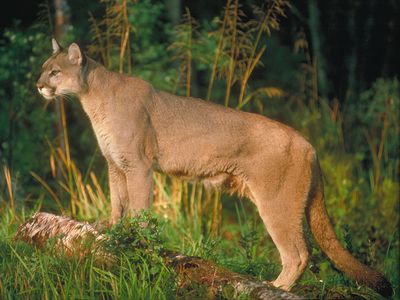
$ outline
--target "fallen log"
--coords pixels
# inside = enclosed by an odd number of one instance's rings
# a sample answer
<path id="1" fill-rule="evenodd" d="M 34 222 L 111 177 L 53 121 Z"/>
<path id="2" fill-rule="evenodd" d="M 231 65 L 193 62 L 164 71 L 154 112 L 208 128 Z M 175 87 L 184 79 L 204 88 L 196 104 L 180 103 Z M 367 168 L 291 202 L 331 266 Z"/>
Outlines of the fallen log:
<path id="1" fill-rule="evenodd" d="M 15 236 L 15 240 L 20 239 L 39 248 L 43 248 L 49 240 L 53 240 L 54 249 L 61 251 L 68 255 L 74 255 L 85 256 L 89 254 L 94 255 L 95 259 L 105 267 L 113 265 L 117 260 L 116 256 L 106 251 L 102 244 L 107 240 L 107 236 L 103 233 L 105 228 L 97 224 L 90 224 L 86 222 L 79 222 L 67 217 L 40 212 L 35 214 L 24 223 L 19 226 Z M 255 280 L 248 276 L 238 274 L 207 260 L 198 257 L 188 256 L 169 251 L 163 251 L 161 254 L 166 265 L 174 269 L 178 277 L 178 282 L 185 284 L 189 283 L 199 284 L 206 287 L 209 291 L 215 295 L 223 290 L 230 289 L 235 295 L 246 294 L 255 299 L 301 299 L 297 295 L 278 289 L 269 284 L 263 283 Z"/>

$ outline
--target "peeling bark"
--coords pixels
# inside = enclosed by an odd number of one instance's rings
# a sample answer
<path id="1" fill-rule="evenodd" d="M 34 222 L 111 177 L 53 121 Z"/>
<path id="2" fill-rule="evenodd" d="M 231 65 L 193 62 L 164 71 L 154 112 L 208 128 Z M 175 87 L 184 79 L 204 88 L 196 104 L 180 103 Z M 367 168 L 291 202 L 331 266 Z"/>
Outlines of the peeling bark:
<path id="1" fill-rule="evenodd" d="M 112 265 L 118 258 L 109 253 L 105 252 L 101 245 L 105 241 L 107 237 L 101 233 L 104 229 L 100 224 L 91 224 L 84 222 L 78 222 L 67 217 L 59 216 L 47 213 L 37 213 L 24 223 L 20 225 L 15 236 L 15 240 L 20 239 L 39 248 L 43 248 L 48 240 L 54 239 L 54 246 L 56 251 L 62 251 L 68 255 L 78 254 L 80 256 L 84 256 L 90 254 L 94 255 L 97 261 L 106 266 Z M 238 274 L 199 257 L 188 256 L 165 250 L 162 254 L 165 264 L 176 271 L 178 278 L 178 283 L 180 287 L 187 287 L 194 284 L 198 284 L 204 286 L 212 296 L 225 291 L 229 291 L 234 295 L 246 294 L 255 299 L 301 299 L 297 295 L 278 289 L 269 284 L 263 283 L 255 280 L 248 276 Z"/>

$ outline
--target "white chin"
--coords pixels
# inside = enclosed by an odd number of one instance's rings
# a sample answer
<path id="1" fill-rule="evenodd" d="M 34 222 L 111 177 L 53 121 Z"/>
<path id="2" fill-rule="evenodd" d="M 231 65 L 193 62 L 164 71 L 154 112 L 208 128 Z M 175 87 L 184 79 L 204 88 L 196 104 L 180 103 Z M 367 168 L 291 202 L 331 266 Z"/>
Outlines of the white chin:
<path id="1" fill-rule="evenodd" d="M 51 100 L 55 99 L 56 96 L 54 95 L 48 95 L 42 94 L 43 97 L 47 100 Z"/>

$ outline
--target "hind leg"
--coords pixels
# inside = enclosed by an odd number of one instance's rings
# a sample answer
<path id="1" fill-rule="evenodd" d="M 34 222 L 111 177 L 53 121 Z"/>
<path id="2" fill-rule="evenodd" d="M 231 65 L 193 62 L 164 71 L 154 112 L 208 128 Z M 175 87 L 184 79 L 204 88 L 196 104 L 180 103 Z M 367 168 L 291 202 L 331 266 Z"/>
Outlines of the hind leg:
<path id="1" fill-rule="evenodd" d="M 268 178 L 259 177 L 248 184 L 251 194 L 251 198 L 256 205 L 267 230 L 278 250 L 280 255 L 282 266 L 282 270 L 278 277 L 273 281 L 273 285 L 282 289 L 289 290 L 294 283 L 303 273 L 308 263 L 309 255 L 304 234 L 302 222 L 310 186 L 310 179 L 311 175 L 310 171 L 309 164 L 306 162 L 300 165 L 293 164 L 285 170 L 281 172 L 277 171 L 274 175 L 268 175 Z M 269 185 L 264 185 L 266 181 Z"/>
<path id="2" fill-rule="evenodd" d="M 308 263 L 308 259 L 309 255 L 304 236 L 302 225 L 302 211 L 298 211 L 290 207 L 282 207 L 281 203 L 284 199 L 274 198 L 276 199 L 270 200 L 259 208 L 259 212 L 268 232 L 270 235 L 279 252 L 282 265 L 282 270 L 278 277 L 271 283 L 275 286 L 288 291 L 294 283 L 302 274 Z"/>

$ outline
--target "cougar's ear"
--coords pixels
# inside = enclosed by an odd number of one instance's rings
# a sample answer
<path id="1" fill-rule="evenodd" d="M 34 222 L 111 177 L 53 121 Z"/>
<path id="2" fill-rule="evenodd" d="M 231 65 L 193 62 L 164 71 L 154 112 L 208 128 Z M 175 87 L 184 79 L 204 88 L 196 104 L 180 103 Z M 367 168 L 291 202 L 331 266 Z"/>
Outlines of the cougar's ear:
<path id="1" fill-rule="evenodd" d="M 83 55 L 80 48 L 76 43 L 73 43 L 69 46 L 68 51 L 68 57 L 71 63 L 74 64 L 82 65 L 83 59 Z"/>
<path id="2" fill-rule="evenodd" d="M 61 46 L 54 37 L 53 39 L 52 37 L 52 42 L 53 54 L 57 53 L 62 51 L 62 47 Z"/>

